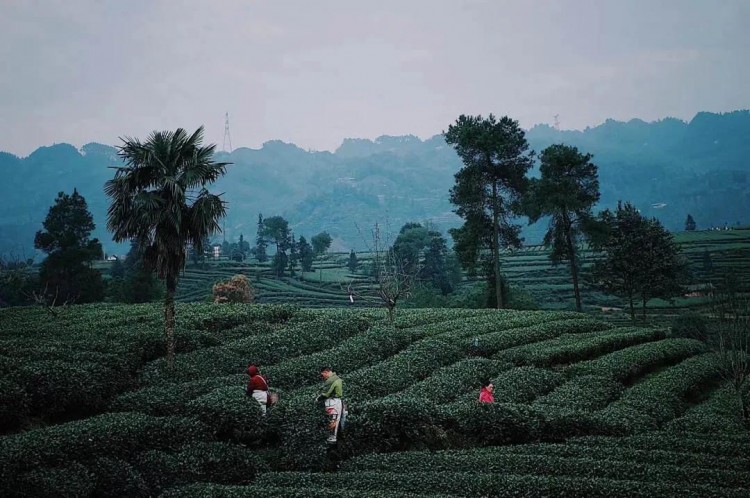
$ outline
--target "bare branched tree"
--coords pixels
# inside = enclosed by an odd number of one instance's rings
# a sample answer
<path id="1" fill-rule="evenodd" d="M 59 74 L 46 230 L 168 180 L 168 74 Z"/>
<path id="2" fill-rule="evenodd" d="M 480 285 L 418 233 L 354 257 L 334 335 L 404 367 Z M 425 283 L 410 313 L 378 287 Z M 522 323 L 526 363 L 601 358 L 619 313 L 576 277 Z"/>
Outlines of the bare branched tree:
<path id="1" fill-rule="evenodd" d="M 712 304 L 712 313 L 715 320 L 715 331 L 711 338 L 711 345 L 718 357 L 717 367 L 721 378 L 732 386 L 737 397 L 740 412 L 746 425 L 750 424 L 750 407 L 746 401 L 744 393 L 750 377 L 750 302 L 746 299 L 739 298 L 733 292 L 715 294 Z"/>
<path id="2" fill-rule="evenodd" d="M 380 225 L 376 222 L 371 234 L 372 246 L 365 240 L 368 250 L 372 254 L 373 274 L 376 281 L 376 290 L 377 296 L 388 311 L 389 324 L 394 325 L 396 308 L 400 300 L 409 296 L 417 281 L 419 270 L 419 265 L 410 265 L 394 251 L 392 246 L 389 242 L 387 235 L 384 241 L 380 229 Z M 361 233 L 358 226 L 357 230 Z"/>
<path id="3" fill-rule="evenodd" d="M 36 304 L 45 308 L 53 317 L 57 317 L 66 308 L 69 303 L 67 298 L 62 304 L 58 304 L 59 292 L 59 288 L 56 286 L 54 294 L 48 291 L 48 284 L 45 284 L 44 290 L 39 291 L 33 290 L 27 297 Z"/>

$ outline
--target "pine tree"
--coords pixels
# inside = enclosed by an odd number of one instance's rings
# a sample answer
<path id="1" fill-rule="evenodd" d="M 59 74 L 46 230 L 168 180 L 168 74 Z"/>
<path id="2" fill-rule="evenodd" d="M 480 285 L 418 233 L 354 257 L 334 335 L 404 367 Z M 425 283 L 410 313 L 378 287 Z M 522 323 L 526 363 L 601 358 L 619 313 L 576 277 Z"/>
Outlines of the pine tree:
<path id="1" fill-rule="evenodd" d="M 290 251 L 288 260 L 289 262 L 289 268 L 290 274 L 293 278 L 296 274 L 296 267 L 298 263 L 298 249 L 293 232 L 290 232 L 289 245 L 289 251 Z"/>
<path id="2" fill-rule="evenodd" d="M 544 238 L 544 245 L 553 249 L 549 257 L 555 265 L 563 261 L 569 262 L 577 312 L 583 311 L 579 283 L 579 268 L 578 247 L 580 239 L 585 236 L 592 219 L 591 208 L 600 199 L 597 166 L 591 162 L 592 155 L 580 153 L 576 147 L 559 144 L 550 146 L 541 152 L 541 178 L 531 180 L 529 192 L 524 201 L 525 210 L 530 224 L 535 223 L 542 217 L 549 217 L 549 227 Z"/>
<path id="3" fill-rule="evenodd" d="M 314 256 L 313 251 L 311 245 L 307 241 L 304 236 L 300 236 L 297 246 L 298 255 L 303 272 L 308 272 L 312 271 L 312 265 Z"/>
<path id="4" fill-rule="evenodd" d="M 506 116 L 498 120 L 491 113 L 488 118 L 461 115 L 444 135 L 446 142 L 455 148 L 464 165 L 455 175 L 455 184 L 450 193 L 450 201 L 457 207 L 455 212 L 464 219 L 464 226 L 451 231 L 462 265 L 470 272 L 474 272 L 481 256 L 489 251 L 491 267 L 491 287 L 494 291 L 496 308 L 501 308 L 506 306 L 500 271 L 500 246 L 521 246 L 520 227 L 512 222 L 513 216 L 519 213 L 519 201 L 527 186 L 526 174 L 533 162 L 533 152 L 528 152 L 528 144 L 523 130 L 516 121 Z"/>
<path id="5" fill-rule="evenodd" d="M 267 250 L 266 232 L 265 225 L 262 214 L 260 212 L 258 216 L 257 233 L 256 240 L 255 255 L 257 260 L 262 263 L 268 261 Z"/>
<path id="6" fill-rule="evenodd" d="M 44 230 L 36 233 L 34 243 L 36 248 L 49 254 L 40 267 L 39 276 L 41 285 L 46 288 L 47 294 L 58 304 L 65 302 L 87 303 L 101 301 L 104 297 L 104 285 L 100 272 L 90 267 L 90 262 L 101 258 L 103 254 L 101 245 L 97 239 L 90 239 L 90 235 L 95 227 L 92 216 L 88 209 L 86 201 L 74 188 L 72 196 L 60 191 L 43 224 Z"/>
<path id="7" fill-rule="evenodd" d="M 688 231 L 692 231 L 696 230 L 696 223 L 693 218 L 691 214 L 688 214 L 687 217 L 685 225 L 685 230 Z"/>
<path id="8" fill-rule="evenodd" d="M 357 272 L 356 271 L 358 267 L 358 260 L 356 254 L 353 249 L 350 252 L 348 263 L 348 268 L 351 273 Z"/>

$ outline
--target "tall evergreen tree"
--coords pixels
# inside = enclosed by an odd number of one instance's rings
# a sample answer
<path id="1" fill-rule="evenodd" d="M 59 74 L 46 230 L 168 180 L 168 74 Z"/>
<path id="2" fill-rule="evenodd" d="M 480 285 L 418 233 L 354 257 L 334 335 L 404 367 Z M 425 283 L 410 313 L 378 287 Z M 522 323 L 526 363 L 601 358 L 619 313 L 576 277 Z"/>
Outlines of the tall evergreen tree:
<path id="1" fill-rule="evenodd" d="M 167 131 L 153 132 L 145 142 L 127 137 L 117 151 L 127 166 L 118 168 L 114 178 L 105 184 L 105 192 L 112 200 L 108 213 L 108 226 L 116 241 L 136 239 L 144 251 L 142 260 L 166 283 L 165 308 L 165 329 L 168 365 L 171 370 L 174 364 L 175 295 L 179 276 L 185 265 L 188 243 L 201 252 L 206 237 L 220 230 L 219 220 L 225 216 L 226 206 L 219 195 L 211 194 L 206 187 L 225 174 L 227 163 L 213 161 L 215 145 L 203 146 L 203 126 L 190 135 L 182 127 L 173 132 Z"/>
<path id="2" fill-rule="evenodd" d="M 352 273 L 356 272 L 356 271 L 358 267 L 358 260 L 356 254 L 353 249 L 352 249 L 349 256 L 348 263 L 347 265 L 350 272 Z"/>
<path id="3" fill-rule="evenodd" d="M 256 239 L 255 256 L 258 261 L 262 263 L 268 261 L 267 251 L 266 230 L 265 225 L 262 214 L 259 212 L 258 218 Z"/>
<path id="4" fill-rule="evenodd" d="M 41 265 L 39 273 L 40 282 L 49 296 L 58 304 L 65 302 L 87 303 L 101 301 L 104 297 L 104 284 L 99 271 L 91 268 L 90 263 L 103 256 L 101 243 L 96 239 L 89 239 L 95 225 L 85 199 L 74 189 L 71 196 L 60 191 L 43 224 L 44 230 L 36 232 L 34 246 L 49 254 Z"/>
<path id="5" fill-rule="evenodd" d="M 679 248 L 668 231 L 666 231 L 656 219 L 647 219 L 631 203 L 619 204 L 616 212 L 604 211 L 600 216 L 601 222 L 607 227 L 605 238 L 596 242 L 596 248 L 602 252 L 603 258 L 594 264 L 592 275 L 596 284 L 606 292 L 627 298 L 632 320 L 635 320 L 635 300 L 640 299 L 642 304 L 643 318 L 645 319 L 647 301 L 652 297 L 670 298 L 681 294 L 686 265 L 680 256 Z"/>
<path id="6" fill-rule="evenodd" d="M 491 114 L 487 117 L 462 115 L 444 134 L 446 142 L 455 148 L 464 165 L 455 175 L 455 184 L 450 193 L 450 200 L 458 208 L 454 211 L 464 219 L 464 226 L 451 230 L 462 264 L 470 272 L 475 271 L 479 257 L 487 246 L 491 251 L 492 279 L 489 283 L 496 296 L 496 308 L 502 308 L 506 304 L 502 290 L 500 267 L 500 246 L 521 246 L 520 227 L 512 223 L 513 215 L 520 213 L 520 199 L 528 183 L 526 175 L 533 162 L 533 152 L 529 152 L 525 134 L 517 122 L 506 116 L 498 120 Z"/>
<path id="7" fill-rule="evenodd" d="M 290 232 L 289 241 L 289 270 L 291 276 L 295 276 L 296 272 L 296 268 L 298 263 L 298 249 L 293 232 Z"/>
<path id="8" fill-rule="evenodd" d="M 264 219 L 263 223 L 265 227 L 265 236 L 269 238 L 276 246 L 276 252 L 284 252 L 289 248 L 290 240 L 290 232 L 287 220 L 280 216 L 274 216 Z"/>
<path id="9" fill-rule="evenodd" d="M 544 238 L 545 246 L 553 248 L 550 257 L 554 265 L 566 260 L 569 263 L 577 311 L 582 311 L 582 305 L 579 281 L 578 245 L 588 226 L 592 225 L 591 209 L 599 199 L 599 186 L 597 168 L 591 161 L 592 155 L 580 153 L 576 147 L 559 144 L 550 146 L 541 152 L 540 178 L 532 180 L 528 195 L 524 202 L 530 225 L 537 222 L 543 216 L 549 217 L 549 226 Z"/>
<path id="10" fill-rule="evenodd" d="M 685 225 L 685 230 L 688 231 L 692 231 L 696 230 L 696 223 L 691 214 L 688 214 L 687 217 Z"/>
<path id="11" fill-rule="evenodd" d="M 297 249 L 300 262 L 301 266 L 303 272 L 308 272 L 312 271 L 313 256 L 313 251 L 311 245 L 307 241 L 304 236 L 300 236 L 299 240 L 297 244 Z"/>
<path id="12" fill-rule="evenodd" d="M 447 295 L 453 291 L 453 287 L 448 270 L 447 261 L 448 251 L 446 241 L 439 232 L 430 232 L 432 236 L 426 249 L 424 255 L 424 267 L 421 273 L 422 279 L 430 282 L 434 288 L 440 291 L 442 295 Z"/>
<path id="13" fill-rule="evenodd" d="M 332 238 L 328 233 L 324 231 L 316 235 L 311 238 L 311 242 L 312 246 L 315 256 L 322 256 L 329 248 L 332 242 Z"/>

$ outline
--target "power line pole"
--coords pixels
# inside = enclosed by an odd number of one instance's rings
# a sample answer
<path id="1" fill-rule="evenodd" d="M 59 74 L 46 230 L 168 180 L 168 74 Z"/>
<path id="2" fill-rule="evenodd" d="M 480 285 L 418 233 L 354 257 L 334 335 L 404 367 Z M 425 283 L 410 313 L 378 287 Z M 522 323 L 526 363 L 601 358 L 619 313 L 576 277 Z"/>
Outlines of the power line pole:
<path id="1" fill-rule="evenodd" d="M 555 114 L 554 117 L 554 128 L 559 131 L 560 122 L 559 119 L 559 114 Z"/>
<path id="2" fill-rule="evenodd" d="M 222 149 L 223 151 L 231 153 L 232 151 L 231 136 L 230 132 L 228 112 L 225 115 L 225 125 L 223 145 Z M 228 151 L 226 147 L 228 141 L 229 145 Z"/>

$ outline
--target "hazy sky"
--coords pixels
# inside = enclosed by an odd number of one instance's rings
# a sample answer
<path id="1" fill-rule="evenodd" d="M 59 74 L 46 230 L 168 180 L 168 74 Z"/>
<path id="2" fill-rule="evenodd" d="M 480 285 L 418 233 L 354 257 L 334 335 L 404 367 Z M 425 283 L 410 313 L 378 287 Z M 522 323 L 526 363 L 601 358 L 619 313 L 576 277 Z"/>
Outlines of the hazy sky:
<path id="1" fill-rule="evenodd" d="M 499 0 L 477 1 L 421 0 L 269 1 L 0 0 L 0 149 L 25 156 L 38 146 L 67 141 L 77 146 L 94 141 L 115 145 L 121 135 L 144 137 L 152 130 L 205 125 L 208 139 L 222 145 L 225 112 L 229 111 L 233 146 L 259 147 L 266 140 L 279 139 L 312 149 L 334 150 L 345 137 L 414 134 L 424 138 L 443 131 L 460 113 L 510 115 L 527 127 L 559 117 L 562 129 L 595 126 L 607 118 L 655 120 L 669 115 L 689 120 L 697 111 L 727 111 L 750 106 L 750 0 Z"/>

